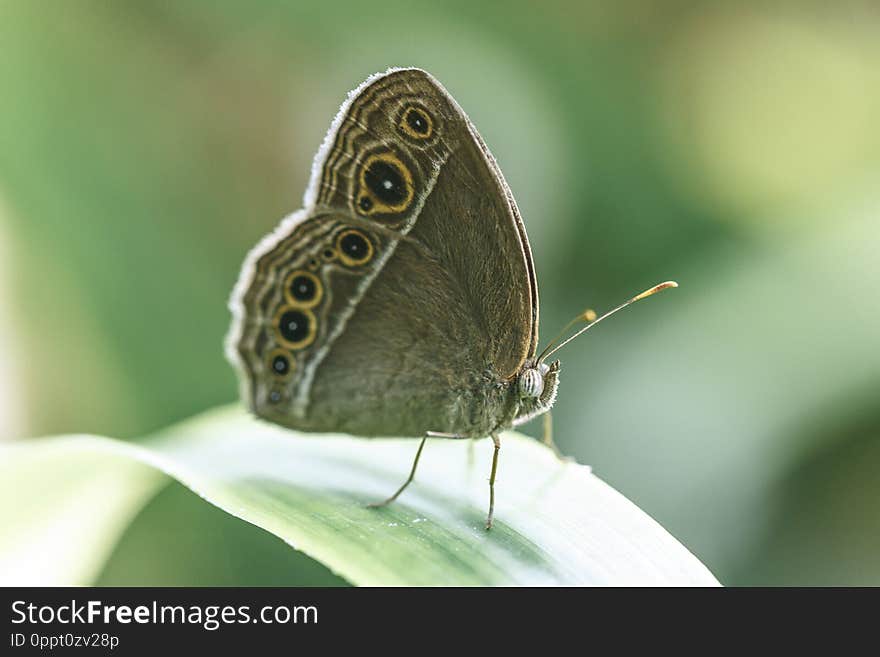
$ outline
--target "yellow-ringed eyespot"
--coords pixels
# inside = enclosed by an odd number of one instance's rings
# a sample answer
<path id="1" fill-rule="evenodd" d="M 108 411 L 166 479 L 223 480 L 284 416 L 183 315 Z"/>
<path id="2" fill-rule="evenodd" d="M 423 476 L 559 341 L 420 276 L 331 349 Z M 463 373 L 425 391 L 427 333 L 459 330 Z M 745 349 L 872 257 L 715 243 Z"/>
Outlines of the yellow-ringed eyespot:
<path id="1" fill-rule="evenodd" d="M 303 349 L 312 343 L 316 337 L 317 323 L 314 315 L 311 310 L 285 306 L 276 313 L 273 323 L 277 340 L 283 346 L 291 350 Z"/>
<path id="2" fill-rule="evenodd" d="M 323 250 L 321 256 L 324 262 L 331 262 L 337 259 L 338 255 L 337 251 L 333 247 L 328 247 Z"/>
<path id="3" fill-rule="evenodd" d="M 276 377 L 283 380 L 289 378 L 295 367 L 295 361 L 292 355 L 284 349 L 276 348 L 269 352 L 267 359 L 267 365 L 271 373 Z"/>
<path id="4" fill-rule="evenodd" d="M 434 123 L 429 113 L 420 107 L 411 105 L 405 108 L 400 118 L 399 127 L 405 134 L 414 139 L 421 140 L 425 140 L 432 137 L 434 130 Z"/>
<path id="5" fill-rule="evenodd" d="M 323 294 L 323 287 L 320 280 L 317 276 L 310 272 L 302 270 L 298 270 L 291 273 L 286 277 L 284 285 L 284 294 L 287 301 L 291 306 L 308 309 L 313 308 L 321 301 Z"/>
<path id="6" fill-rule="evenodd" d="M 349 229 L 340 233 L 336 239 L 337 250 L 342 263 L 348 266 L 359 266 L 367 263 L 372 259 L 374 251 L 373 246 L 369 238 L 360 231 L 355 229 Z"/>
<path id="7" fill-rule="evenodd" d="M 412 174 L 407 166 L 394 153 L 387 152 L 369 156 L 364 163 L 359 175 L 359 191 L 356 202 L 357 208 L 361 214 L 369 215 L 379 213 L 400 213 L 408 208 L 414 198 L 414 190 Z"/>

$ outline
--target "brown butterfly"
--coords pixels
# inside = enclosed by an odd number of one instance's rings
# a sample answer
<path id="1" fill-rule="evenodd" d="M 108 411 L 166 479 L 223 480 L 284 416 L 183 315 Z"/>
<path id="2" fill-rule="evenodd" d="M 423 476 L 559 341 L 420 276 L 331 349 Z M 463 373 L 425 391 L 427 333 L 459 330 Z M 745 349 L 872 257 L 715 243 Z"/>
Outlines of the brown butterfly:
<path id="1" fill-rule="evenodd" d="M 550 410 L 557 394 L 559 361 L 545 362 L 557 349 L 606 316 L 673 283 L 658 285 L 599 318 L 589 310 L 574 319 L 588 324 L 569 339 L 538 354 L 538 292 L 534 266 L 524 226 L 511 193 L 495 161 L 476 129 L 450 94 L 429 74 L 419 69 L 393 69 L 370 78 L 348 95 L 316 156 L 302 211 L 290 215 L 248 255 L 230 303 L 234 317 L 226 352 L 239 373 L 242 397 L 257 416 L 302 431 L 422 438 L 408 480 L 383 505 L 395 499 L 413 479 L 426 437 L 459 438 L 491 437 L 494 443 L 487 528 L 492 524 L 500 432 Z"/>

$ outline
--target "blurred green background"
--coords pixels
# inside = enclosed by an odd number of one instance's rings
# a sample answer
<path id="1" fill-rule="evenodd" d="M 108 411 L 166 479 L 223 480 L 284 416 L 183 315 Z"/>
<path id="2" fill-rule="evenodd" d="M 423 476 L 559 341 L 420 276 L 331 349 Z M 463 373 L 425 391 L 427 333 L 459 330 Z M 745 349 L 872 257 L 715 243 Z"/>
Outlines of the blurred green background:
<path id="1" fill-rule="evenodd" d="M 871 2 L 761 4 L 722 2 L 448 2 L 320 3 L 175 0 L 120 3 L 4 0 L 0 10 L 0 436 L 87 432 L 134 438 L 237 396 L 235 378 L 222 355 L 227 299 L 245 253 L 287 213 L 299 207 L 315 150 L 345 94 L 371 73 L 393 66 L 420 65 L 439 78 L 471 116 L 504 170 L 527 224 L 540 278 L 544 338 L 586 305 L 602 310 L 661 280 L 676 278 L 682 287 L 617 316 L 562 352 L 562 384 L 554 415 L 558 443 L 665 525 L 726 584 L 880 584 L 880 51 L 880 10 Z M 100 582 L 122 584 L 317 584 L 338 582 L 327 570 L 174 486 L 157 496 L 123 538 Z"/>

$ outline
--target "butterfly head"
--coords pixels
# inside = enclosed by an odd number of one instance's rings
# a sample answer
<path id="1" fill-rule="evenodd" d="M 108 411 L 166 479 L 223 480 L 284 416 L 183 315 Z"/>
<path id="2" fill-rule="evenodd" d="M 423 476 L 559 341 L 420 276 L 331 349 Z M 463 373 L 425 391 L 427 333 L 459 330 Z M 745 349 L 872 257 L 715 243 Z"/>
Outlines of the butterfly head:
<path id="1" fill-rule="evenodd" d="M 517 381 L 517 387 L 519 392 L 520 404 L 517 423 L 549 410 L 552 406 L 556 398 L 558 385 L 559 361 L 557 360 L 549 364 L 543 362 L 532 364 L 528 364 L 520 371 Z"/>

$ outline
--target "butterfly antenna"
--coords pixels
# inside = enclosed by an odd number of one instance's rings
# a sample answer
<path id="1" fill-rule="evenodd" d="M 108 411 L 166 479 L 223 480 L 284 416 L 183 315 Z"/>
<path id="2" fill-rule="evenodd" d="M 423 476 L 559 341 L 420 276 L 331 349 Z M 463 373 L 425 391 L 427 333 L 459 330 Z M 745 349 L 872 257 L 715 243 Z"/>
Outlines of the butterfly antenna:
<path id="1" fill-rule="evenodd" d="M 623 303 L 599 317 L 591 310 L 586 310 L 571 321 L 563 330 L 542 352 L 537 359 L 537 363 L 543 362 L 547 358 L 573 340 L 600 322 L 630 305 L 666 289 L 679 287 L 676 281 L 667 281 L 654 286 Z M 586 321 L 588 324 L 560 343 L 556 344 L 562 335 L 574 324 L 580 321 Z"/>
<path id="2" fill-rule="evenodd" d="M 573 325 L 583 322 L 587 323 L 594 322 L 597 318 L 596 312 L 592 309 L 588 308 L 569 321 L 547 345 L 538 357 L 537 362 L 541 362 L 547 352 L 557 344 L 565 335 Z"/>

